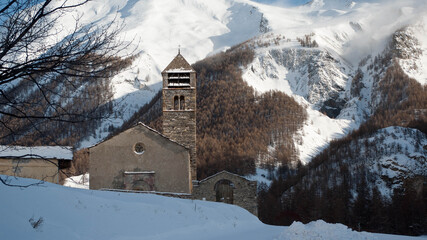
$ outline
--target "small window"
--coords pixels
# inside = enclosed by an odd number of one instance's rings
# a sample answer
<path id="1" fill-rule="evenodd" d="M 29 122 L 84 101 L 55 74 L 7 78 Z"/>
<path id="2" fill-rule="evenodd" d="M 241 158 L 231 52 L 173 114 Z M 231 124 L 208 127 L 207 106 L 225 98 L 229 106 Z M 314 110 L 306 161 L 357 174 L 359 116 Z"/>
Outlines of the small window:
<path id="1" fill-rule="evenodd" d="M 180 110 L 184 110 L 185 108 L 185 97 L 184 96 L 180 96 Z"/>
<path id="2" fill-rule="evenodd" d="M 179 101 L 178 96 L 175 96 L 174 99 L 174 110 L 179 110 Z"/>
<path id="3" fill-rule="evenodd" d="M 145 150 L 145 147 L 143 143 L 141 142 L 139 142 L 135 144 L 134 147 L 134 152 L 137 154 L 143 154 Z"/>

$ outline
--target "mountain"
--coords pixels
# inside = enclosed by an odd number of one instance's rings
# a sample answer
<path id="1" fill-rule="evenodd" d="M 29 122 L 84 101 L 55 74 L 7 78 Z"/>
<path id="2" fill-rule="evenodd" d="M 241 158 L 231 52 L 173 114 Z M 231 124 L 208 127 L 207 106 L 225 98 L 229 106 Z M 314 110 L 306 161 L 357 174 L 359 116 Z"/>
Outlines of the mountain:
<path id="1" fill-rule="evenodd" d="M 161 89 L 161 72 L 177 53 L 179 48 L 187 60 L 191 63 L 204 58 L 210 54 L 226 49 L 233 45 L 238 44 L 257 35 L 264 30 L 261 24 L 264 20 L 263 15 L 257 8 L 245 2 L 222 1 L 211 3 L 204 1 L 190 0 L 188 1 L 123 1 L 118 5 L 113 1 L 92 1 L 76 11 L 78 15 L 82 15 L 81 21 L 88 24 L 96 21 L 100 23 L 108 21 L 117 16 L 117 21 L 125 24 L 120 36 L 126 41 L 132 41 L 129 51 L 134 50 L 138 57 L 134 60 L 133 64 L 124 71 L 112 78 L 111 83 L 113 87 L 113 111 L 115 115 L 105 121 L 89 136 L 78 144 L 81 148 L 90 146 L 100 141 L 110 133 L 109 129 L 119 127 L 155 95 Z"/>
<path id="2" fill-rule="evenodd" d="M 282 7 L 278 3 L 265 4 L 248 1 L 218 1 L 214 4 L 196 0 L 180 1 L 124 1 L 118 4 L 113 1 L 92 1 L 75 10 L 65 17 L 61 23 L 65 28 L 72 26 L 71 16 L 81 16 L 81 24 L 104 23 L 114 19 L 123 26 L 120 38 L 126 42 L 133 41 L 128 51 L 137 54 L 131 65 L 111 78 L 112 95 L 110 104 L 112 109 L 111 117 L 99 123 L 95 129 L 86 131 L 86 137 L 73 144 L 82 147 L 90 146 L 105 138 L 113 128 L 118 128 L 145 104 L 149 102 L 160 89 L 160 72 L 175 55 L 179 46 L 183 55 L 191 63 L 223 50 L 252 38 L 257 42 L 272 43 L 266 48 L 259 44 L 255 47 L 256 55 L 255 60 L 244 72 L 244 80 L 257 91 L 264 92 L 271 89 L 279 90 L 301 101 L 301 105 L 306 105 L 310 117 L 298 138 L 300 157 L 303 162 L 307 162 L 332 139 L 343 136 L 360 125 L 373 111 L 369 105 L 371 100 L 365 96 L 366 101 L 359 101 L 350 95 L 351 79 L 357 74 L 358 65 L 361 60 L 369 61 L 368 56 L 374 57 L 382 52 L 394 31 L 410 25 L 420 51 L 425 50 L 424 6 L 416 1 L 407 1 L 396 3 L 388 3 L 372 1 L 348 1 L 318 0 L 292 7 Z M 425 84 L 425 53 L 418 56 L 401 60 L 401 64 L 409 74 Z M 313 48 L 302 47 L 296 39 L 305 37 L 306 34 L 320 46 Z M 381 12 L 387 13 L 388 17 L 382 16 Z M 369 94 L 370 89 L 366 89 L 365 94 Z"/>
<path id="3" fill-rule="evenodd" d="M 332 139 L 343 136 L 366 120 L 375 109 L 370 106 L 372 101 L 369 97 L 372 77 L 366 77 L 362 100 L 358 100 L 359 96 L 351 96 L 351 83 L 358 70 L 360 61 L 368 61 L 384 51 L 393 33 L 405 26 L 411 25 L 414 39 L 419 39 L 414 43 L 422 52 L 425 47 L 425 32 L 422 14 L 426 10 L 415 1 L 397 3 L 357 2 L 353 7 L 343 8 L 340 1 L 312 1 L 325 3 L 320 9 L 301 6 L 286 8 L 246 1 L 220 1 L 214 5 L 199 1 L 174 1 L 164 5 L 162 1 L 129 1 L 119 6 L 99 3 L 95 1 L 86 6 L 84 18 L 88 21 L 111 19 L 113 14 L 118 14 L 125 25 L 122 35 L 129 39 L 137 38 L 139 56 L 130 68 L 113 78 L 112 83 L 114 89 L 114 112 L 118 112 L 120 117 L 108 120 L 98 128 L 96 138 L 91 137 L 81 143 L 82 147 L 95 143 L 107 135 L 103 130 L 111 126 L 118 127 L 143 105 L 149 101 L 160 88 L 160 72 L 176 53 L 179 46 L 189 62 L 194 62 L 214 53 L 254 37 L 255 41 L 272 43 L 267 47 L 255 46 L 256 58 L 243 74 L 244 80 L 258 91 L 263 92 L 273 89 L 283 91 L 308 106 L 309 119 L 302 131 L 302 140 L 299 148 L 302 162 L 307 162 Z M 426 80 L 424 53 L 401 61 L 405 71 L 424 85 Z M 317 41 L 319 48 L 302 48 L 297 39 L 311 34 L 311 39 Z M 386 12 L 394 16 L 385 18 L 377 12 Z M 335 14 L 328 14 L 324 12 L 333 9 L 341 9 Z M 397 19 L 391 22 L 382 19 Z M 366 69 L 361 70 L 367 76 Z M 378 26 L 382 26 L 378 32 Z"/>

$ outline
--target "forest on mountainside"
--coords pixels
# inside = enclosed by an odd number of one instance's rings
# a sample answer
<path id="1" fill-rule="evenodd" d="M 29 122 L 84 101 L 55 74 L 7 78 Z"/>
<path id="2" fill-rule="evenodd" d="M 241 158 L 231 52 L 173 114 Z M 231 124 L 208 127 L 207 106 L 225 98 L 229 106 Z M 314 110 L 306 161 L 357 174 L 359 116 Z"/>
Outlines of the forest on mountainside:
<path id="1" fill-rule="evenodd" d="M 10 108 L 8 102 L 20 102 L 20 108 L 26 109 L 25 114 L 29 116 L 34 115 L 40 115 L 44 118 L 18 118 L 13 116 L 14 112 L 19 110 L 10 109 L 11 115 L 2 115 L 0 121 L 8 124 L 0 134 L 0 144 L 5 144 L 29 146 L 46 145 L 74 146 L 91 134 L 100 126 L 102 120 L 108 117 L 112 112 L 112 91 L 110 81 L 112 76 L 130 65 L 135 57 L 129 57 L 125 59 L 115 58 L 111 65 L 107 66 L 102 77 L 91 78 L 90 76 L 86 77 L 76 77 L 46 76 L 42 74 L 32 77 L 38 80 L 36 81 L 23 79 L 15 86 L 3 92 L 2 99 L 0 99 L 0 106 L 3 108 Z M 50 114 L 54 114 L 63 116 L 61 120 L 49 119 Z M 81 66 L 80 71 L 91 72 L 92 70 L 90 66 Z M 74 73 L 70 70 L 69 76 Z M 43 92 L 38 90 L 43 88 Z"/>
<path id="2" fill-rule="evenodd" d="M 292 139 L 296 131 L 301 128 L 306 118 L 306 111 L 294 100 L 282 92 L 272 91 L 261 94 L 254 91 L 242 78 L 241 68 L 253 61 L 254 52 L 247 44 L 241 44 L 227 51 L 208 58 L 193 65 L 198 74 L 198 101 L 197 124 L 198 176 L 203 178 L 222 170 L 226 170 L 243 175 L 254 173 L 256 160 L 261 159 L 261 164 L 269 165 L 278 164 L 287 164 L 298 160 L 298 155 Z M 273 146 L 274 150 L 268 147 Z"/>
<path id="3" fill-rule="evenodd" d="M 425 174 L 407 176 L 399 180 L 402 184 L 393 190 L 389 198 L 382 196 L 375 181 L 376 177 L 370 171 L 370 165 L 365 163 L 366 159 L 379 159 L 385 154 L 401 154 L 409 157 L 408 149 L 397 144 L 387 145 L 373 145 L 365 140 L 360 141 L 371 136 L 381 129 L 391 126 L 398 126 L 418 129 L 419 133 L 414 139 L 425 138 L 427 133 L 427 88 L 405 74 L 397 62 L 389 56 L 377 56 L 369 68 L 377 68 L 381 65 L 392 62 L 381 79 L 376 79 L 379 103 L 373 116 L 358 129 L 342 139 L 332 141 L 329 147 L 316 156 L 307 166 L 301 166 L 297 169 L 282 169 L 281 176 L 273 181 L 271 187 L 261 186 L 259 197 L 259 216 L 262 221 L 270 224 L 289 225 L 295 220 L 306 222 L 321 219 L 332 223 L 339 222 L 357 230 L 402 234 L 418 235 L 427 233 L 427 180 Z M 427 150 L 424 146 L 414 145 L 415 150 L 425 154 Z M 384 181 L 391 187 L 397 180 L 383 177 Z M 425 157 L 419 161 L 426 162 Z M 361 78 L 357 73 L 355 78 Z M 384 138 L 394 138 L 388 135 Z"/>

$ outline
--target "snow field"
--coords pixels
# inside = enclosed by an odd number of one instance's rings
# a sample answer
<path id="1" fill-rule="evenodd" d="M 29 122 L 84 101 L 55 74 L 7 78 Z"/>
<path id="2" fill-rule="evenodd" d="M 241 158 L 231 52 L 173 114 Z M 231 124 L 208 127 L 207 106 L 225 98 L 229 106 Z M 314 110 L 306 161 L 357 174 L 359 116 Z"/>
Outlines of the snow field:
<path id="1" fill-rule="evenodd" d="M 1 199 L 0 212 L 0 239 L 63 239 L 153 239 L 157 240 L 166 239 L 243 239 L 247 240 L 272 239 L 284 240 L 295 239 L 414 239 L 410 237 L 375 234 L 360 232 L 355 232 L 340 224 L 329 224 L 319 221 L 304 225 L 300 223 L 294 223 L 289 227 L 272 226 L 263 224 L 253 215 L 241 208 L 233 205 L 203 201 L 179 199 L 148 194 L 120 193 L 70 188 L 49 183 L 43 183 L 27 188 L 11 187 L 0 184 Z M 26 185 L 40 182 L 36 180 L 10 177 L 0 175 L 3 179 L 7 178 L 10 184 Z"/>

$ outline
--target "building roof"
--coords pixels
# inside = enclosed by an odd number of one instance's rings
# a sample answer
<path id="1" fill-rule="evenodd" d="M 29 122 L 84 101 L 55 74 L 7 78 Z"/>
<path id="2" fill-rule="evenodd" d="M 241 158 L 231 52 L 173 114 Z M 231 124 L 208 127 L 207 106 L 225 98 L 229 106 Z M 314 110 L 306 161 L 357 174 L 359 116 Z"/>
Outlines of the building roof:
<path id="1" fill-rule="evenodd" d="M 162 73 L 165 72 L 193 72 L 195 71 L 182 55 L 179 52 L 178 54 L 169 64 L 163 71 Z"/>
<path id="2" fill-rule="evenodd" d="M 38 159 L 48 159 L 69 160 L 73 160 L 73 152 L 72 147 L 68 146 L 38 146 L 32 147 L 20 146 L 4 145 L 0 145 L 0 158 L 15 158 Z"/>
<path id="3" fill-rule="evenodd" d="M 232 175 L 240 178 L 250 182 L 256 182 L 254 181 L 253 181 L 249 179 L 248 179 L 244 176 L 243 176 L 229 172 L 225 170 L 222 171 L 207 177 L 204 179 L 199 181 L 199 183 L 204 182 L 219 175 L 223 174 Z"/>

